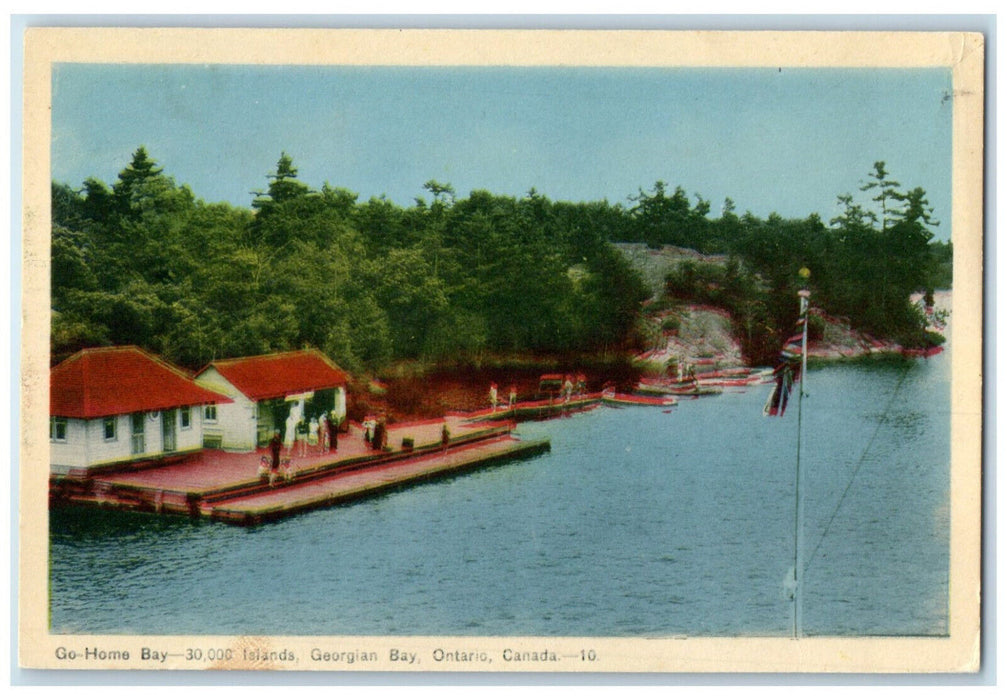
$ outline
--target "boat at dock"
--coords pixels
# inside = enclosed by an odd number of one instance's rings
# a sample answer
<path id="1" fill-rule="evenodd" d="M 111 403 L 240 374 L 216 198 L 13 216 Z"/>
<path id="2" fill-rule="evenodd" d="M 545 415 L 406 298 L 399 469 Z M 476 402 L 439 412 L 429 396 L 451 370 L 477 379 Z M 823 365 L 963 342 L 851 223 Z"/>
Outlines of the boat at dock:
<path id="1" fill-rule="evenodd" d="M 640 406 L 655 406 L 666 407 L 673 406 L 678 403 L 677 399 L 671 396 L 663 395 L 645 395 L 634 393 L 607 392 L 602 394 L 602 400 L 605 405 L 620 406 L 627 406 L 631 405 Z"/>
<path id="2" fill-rule="evenodd" d="M 697 383 L 690 382 L 681 384 L 648 384 L 642 383 L 638 385 L 635 390 L 638 393 L 653 396 L 664 396 L 671 397 L 692 396 L 715 395 L 723 393 L 723 389 L 717 386 L 705 385 L 701 385 Z"/>
<path id="3" fill-rule="evenodd" d="M 637 385 L 635 392 L 644 394 L 660 396 L 700 396 L 721 394 L 725 389 L 743 387 L 767 383 L 772 380 L 772 369 L 732 368 L 698 373 L 693 377 L 679 381 L 657 378 L 646 379 Z"/>
<path id="4" fill-rule="evenodd" d="M 517 402 L 511 405 L 503 404 L 496 407 L 488 407 L 474 411 L 449 413 L 450 416 L 456 417 L 468 422 L 475 422 L 487 420 L 509 420 L 514 421 L 541 420 L 573 413 L 591 410 L 602 404 L 602 393 L 588 393 L 574 396 L 568 400 L 559 397 Z"/>

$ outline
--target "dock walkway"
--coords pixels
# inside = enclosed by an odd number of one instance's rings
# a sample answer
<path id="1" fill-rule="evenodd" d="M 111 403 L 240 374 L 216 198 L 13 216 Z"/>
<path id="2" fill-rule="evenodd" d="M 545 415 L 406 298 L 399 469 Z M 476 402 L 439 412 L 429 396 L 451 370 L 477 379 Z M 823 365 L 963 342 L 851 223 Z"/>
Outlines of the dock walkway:
<path id="1" fill-rule="evenodd" d="M 458 412 L 450 414 L 453 418 L 468 422 L 488 420 L 542 420 L 592 410 L 602 405 L 618 407 L 627 406 L 654 406 L 667 408 L 676 404 L 678 400 L 669 395 L 649 395 L 645 393 L 594 392 L 575 395 L 568 400 L 554 398 L 516 402 L 512 405 L 502 404 L 495 409 L 489 407 L 466 413 Z"/>
<path id="2" fill-rule="evenodd" d="M 282 517 L 306 510 L 334 504 L 372 495 L 418 482 L 440 478 L 486 465 L 490 463 L 541 452 L 549 448 L 548 440 L 522 441 L 508 435 L 480 440 L 442 452 L 438 451 L 409 458 L 400 458 L 390 462 L 374 466 L 364 466 L 354 470 L 334 473 L 280 489 L 261 490 L 253 494 L 233 497 L 217 502 L 206 503 L 201 513 L 210 519 L 245 525 L 249 525 Z"/>
<path id="3" fill-rule="evenodd" d="M 259 463 L 266 450 L 240 454 L 210 449 L 176 463 L 142 469 L 128 466 L 88 475 L 53 476 L 50 482 L 50 503 L 89 505 L 125 510 L 186 515 L 248 525 L 345 500 L 365 496 L 416 481 L 473 469 L 484 464 L 549 450 L 549 440 L 526 442 L 509 435 L 514 424 L 507 421 L 470 421 L 451 416 L 447 419 L 390 425 L 388 447 L 381 451 L 370 448 L 357 428 L 340 438 L 337 452 L 321 452 L 318 447 L 309 447 L 302 457 L 293 449 L 289 479 L 280 478 L 271 484 L 259 475 Z M 441 446 L 441 430 L 446 423 L 452 436 L 447 450 Z M 413 439 L 412 450 L 402 445 L 403 438 Z"/>
<path id="4" fill-rule="evenodd" d="M 576 395 L 567 401 L 559 397 L 544 399 L 521 401 L 513 404 L 501 403 L 495 408 L 489 407 L 467 412 L 449 412 L 449 417 L 466 423 L 489 420 L 541 420 L 583 411 L 592 410 L 602 404 L 602 393 L 591 393 Z"/>

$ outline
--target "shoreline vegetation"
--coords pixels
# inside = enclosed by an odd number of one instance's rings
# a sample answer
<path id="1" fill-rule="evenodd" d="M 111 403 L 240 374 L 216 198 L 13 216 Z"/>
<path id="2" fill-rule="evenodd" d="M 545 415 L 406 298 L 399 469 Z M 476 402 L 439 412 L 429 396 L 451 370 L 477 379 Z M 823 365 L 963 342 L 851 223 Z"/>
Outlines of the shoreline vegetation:
<path id="1" fill-rule="evenodd" d="M 814 213 L 801 220 L 738 214 L 729 198 L 715 217 L 710 202 L 659 182 L 619 203 L 553 201 L 532 189 L 521 198 L 478 190 L 460 198 L 449 184 L 429 180 L 412 205 L 403 207 L 378 196 L 361 203 L 354 192 L 324 183 L 319 190 L 299 181 L 293 159 L 284 153 L 248 208 L 204 201 L 164 172 L 141 145 L 111 186 L 90 177 L 79 187 L 52 182 L 52 364 L 85 347 L 134 344 L 194 371 L 212 360 L 315 346 L 357 378 L 351 388 L 351 414 L 384 409 L 392 420 L 484 405 L 491 381 L 526 396 L 536 393 L 540 373 L 583 372 L 591 385 L 609 382 L 628 391 L 645 375 L 677 376 L 680 365 L 771 367 L 797 316 L 798 269 L 810 268 L 813 312 L 809 326 L 811 345 L 823 358 L 906 350 L 925 354 L 942 345 L 942 290 L 951 289 L 952 244 L 932 240 L 933 215 L 922 188 L 904 189 L 878 161 L 854 194 L 838 194 L 842 214 L 827 223 Z"/>

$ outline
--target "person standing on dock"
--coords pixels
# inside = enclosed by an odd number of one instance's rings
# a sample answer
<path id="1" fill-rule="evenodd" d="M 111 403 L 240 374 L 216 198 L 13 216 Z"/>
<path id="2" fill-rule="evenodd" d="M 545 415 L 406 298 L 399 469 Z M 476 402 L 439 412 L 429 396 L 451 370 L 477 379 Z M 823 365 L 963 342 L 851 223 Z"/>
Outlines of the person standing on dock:
<path id="1" fill-rule="evenodd" d="M 496 412 L 498 401 L 498 389 L 497 385 L 494 381 L 490 386 L 489 395 L 490 401 L 492 408 L 493 412 Z"/>
<path id="2" fill-rule="evenodd" d="M 329 433 L 330 439 L 329 448 L 331 452 L 336 452 L 338 449 L 338 436 L 340 425 L 340 421 L 334 410 L 330 415 L 330 420 L 328 421 L 329 427 Z"/>
<path id="3" fill-rule="evenodd" d="M 269 473 L 270 486 L 272 485 L 279 471 L 281 450 L 283 443 L 281 439 L 279 430 L 274 430 L 274 434 L 269 443 L 269 447 L 271 458 Z"/>
<path id="4" fill-rule="evenodd" d="M 312 417 L 309 424 L 308 441 L 308 447 L 314 448 L 318 446 L 319 442 L 319 431 L 320 427 L 318 417 Z"/>
<path id="5" fill-rule="evenodd" d="M 296 428 L 296 436 L 298 456 L 306 457 L 308 433 L 308 422 L 302 417 L 298 422 Z"/>
<path id="6" fill-rule="evenodd" d="M 509 389 L 508 402 L 508 409 L 512 409 L 517 400 L 517 391 L 516 386 L 512 384 Z"/>
<path id="7" fill-rule="evenodd" d="M 329 452 L 330 438 L 330 425 L 327 412 L 322 412 L 318 419 L 318 437 L 319 453 L 322 454 Z"/>
<path id="8" fill-rule="evenodd" d="M 445 422 L 442 427 L 441 440 L 441 445 L 443 450 L 446 454 L 450 441 L 450 432 L 447 423 Z"/>
<path id="9" fill-rule="evenodd" d="M 372 448 L 375 450 L 382 450 L 384 446 L 386 437 L 386 428 L 384 419 L 379 419 L 375 427 L 372 443 Z"/>
<path id="10" fill-rule="evenodd" d="M 287 450 L 288 454 L 292 452 L 295 438 L 296 428 L 297 423 L 296 404 L 291 410 L 286 420 L 286 427 L 283 439 L 283 443 Z"/>
<path id="11" fill-rule="evenodd" d="M 275 430 L 272 438 L 268 444 L 271 456 L 270 470 L 275 471 L 279 468 L 280 458 L 280 454 L 283 443 L 280 436 L 280 430 Z"/>

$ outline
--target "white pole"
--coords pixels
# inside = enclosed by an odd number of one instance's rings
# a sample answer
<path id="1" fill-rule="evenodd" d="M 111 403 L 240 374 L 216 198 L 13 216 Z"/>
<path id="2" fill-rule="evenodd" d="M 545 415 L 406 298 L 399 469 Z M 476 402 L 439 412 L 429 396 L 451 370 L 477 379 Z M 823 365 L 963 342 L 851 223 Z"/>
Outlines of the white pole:
<path id="1" fill-rule="evenodd" d="M 802 345 L 802 370 L 800 383 L 803 396 L 803 388 L 804 380 L 807 368 L 807 348 L 808 326 L 808 314 L 810 291 L 806 289 L 799 290 L 801 316 L 805 319 L 803 330 Z"/>
<path id="2" fill-rule="evenodd" d="M 799 291 L 800 305 L 800 316 L 803 320 L 801 373 L 799 383 L 798 413 L 797 462 L 795 482 L 795 538 L 794 561 L 794 618 L 793 635 L 795 639 L 802 635 L 802 606 L 801 601 L 803 582 L 803 495 L 801 487 L 801 463 L 802 409 L 804 390 L 804 383 L 807 367 L 808 308 L 810 293 L 806 288 Z"/>

